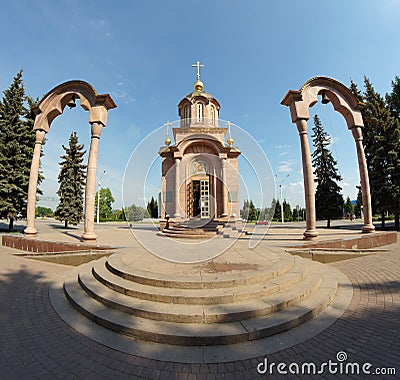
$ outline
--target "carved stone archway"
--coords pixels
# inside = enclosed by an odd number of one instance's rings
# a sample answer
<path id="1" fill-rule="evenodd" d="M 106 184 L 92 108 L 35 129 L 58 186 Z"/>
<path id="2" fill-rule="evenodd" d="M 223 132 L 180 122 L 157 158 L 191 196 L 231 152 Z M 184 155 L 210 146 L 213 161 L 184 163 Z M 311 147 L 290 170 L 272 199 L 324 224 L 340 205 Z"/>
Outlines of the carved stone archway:
<path id="1" fill-rule="evenodd" d="M 369 179 L 365 156 L 362 141 L 362 129 L 364 126 L 361 111 L 363 104 L 359 103 L 349 89 L 341 83 L 333 79 L 326 77 L 314 77 L 309 80 L 302 86 L 300 90 L 289 90 L 280 104 L 290 107 L 292 122 L 296 124 L 300 137 L 301 146 L 306 210 L 307 215 L 306 226 L 306 230 L 304 233 L 304 239 L 309 240 L 318 239 L 318 234 L 316 227 L 316 215 L 313 171 L 308 136 L 308 126 L 307 122 L 310 118 L 309 109 L 318 102 L 318 96 L 325 94 L 332 103 L 334 109 L 343 115 L 346 121 L 347 127 L 352 132 L 356 145 L 364 211 L 364 224 L 362 230 L 364 232 L 373 232 L 375 228 L 372 222 L 372 214 Z"/>
<path id="2" fill-rule="evenodd" d="M 42 145 L 45 136 L 50 130 L 51 124 L 56 117 L 63 113 L 64 108 L 71 99 L 79 99 L 81 107 L 85 110 L 89 112 L 89 123 L 91 126 L 91 141 L 88 160 L 85 194 L 85 206 L 84 229 L 82 236 L 84 241 L 94 241 L 97 237 L 94 231 L 94 215 L 96 183 L 96 175 L 98 152 L 98 146 L 102 128 L 106 126 L 108 113 L 109 110 L 117 107 L 109 94 L 99 95 L 92 86 L 84 81 L 74 80 L 59 85 L 46 94 L 35 110 L 36 116 L 34 126 L 36 133 L 36 139 L 30 174 L 28 193 L 27 216 L 27 225 L 24 231 L 25 235 L 36 236 L 35 220 L 36 198 L 40 157 Z"/>

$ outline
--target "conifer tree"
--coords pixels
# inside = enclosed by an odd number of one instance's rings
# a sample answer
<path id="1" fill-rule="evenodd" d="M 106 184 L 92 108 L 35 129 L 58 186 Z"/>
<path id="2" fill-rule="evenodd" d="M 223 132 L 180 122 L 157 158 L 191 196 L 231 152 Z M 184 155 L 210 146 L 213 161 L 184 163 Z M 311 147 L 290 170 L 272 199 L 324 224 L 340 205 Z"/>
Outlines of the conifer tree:
<path id="1" fill-rule="evenodd" d="M 256 209 L 252 200 L 250 200 L 248 211 L 248 221 L 256 221 L 258 218 L 258 214 Z"/>
<path id="2" fill-rule="evenodd" d="M 385 213 L 389 210 L 398 209 L 399 195 L 399 184 L 398 179 L 399 161 L 399 137 L 400 139 L 399 121 L 392 117 L 390 110 L 384 99 L 380 94 L 376 92 L 372 84 L 368 78 L 364 76 L 364 87 L 365 85 L 364 100 L 365 106 L 362 112 L 365 127 L 363 131 L 364 141 L 364 146 L 368 169 L 370 174 L 370 183 L 373 209 L 381 214 L 382 218 L 382 228 L 385 228 Z"/>
<path id="3" fill-rule="evenodd" d="M 362 211 L 361 213 L 363 203 L 362 202 L 362 197 L 361 186 L 357 186 L 358 190 L 357 198 L 356 203 L 354 206 L 354 213 L 358 219 L 362 217 Z"/>
<path id="4" fill-rule="evenodd" d="M 35 133 L 32 128 L 34 119 L 31 109 L 34 105 L 33 101 L 29 100 L 29 108 L 27 109 L 24 104 L 26 100 L 24 84 L 22 78 L 22 69 L 14 78 L 13 82 L 9 88 L 5 90 L 3 98 L 0 102 L 0 218 L 7 218 L 9 221 L 9 230 L 13 229 L 14 221 L 18 218 L 26 216 L 27 197 L 31 162 L 33 154 L 35 139 Z M 40 175 L 39 182 L 43 178 Z"/>
<path id="5" fill-rule="evenodd" d="M 86 167 L 83 163 L 85 151 L 83 150 L 84 146 L 83 144 L 79 144 L 76 132 L 74 132 L 70 135 L 68 147 L 62 146 L 66 153 L 60 157 L 63 161 L 60 162 L 60 172 L 58 177 L 59 185 L 59 189 L 56 193 L 60 196 L 60 201 L 54 213 L 56 220 L 64 221 L 66 229 L 69 223 L 76 225 L 83 219 L 83 197 L 86 174 Z"/>
<path id="6" fill-rule="evenodd" d="M 147 209 L 148 213 L 151 218 L 157 218 L 158 216 L 158 204 L 156 200 L 155 200 L 153 196 L 152 197 L 150 201 L 149 201 L 147 205 Z"/>
<path id="7" fill-rule="evenodd" d="M 391 209 L 395 216 L 395 228 L 398 232 L 400 229 L 400 77 L 396 76 L 392 83 L 392 92 L 386 95 L 386 101 L 390 110 L 391 114 L 395 121 L 390 127 L 390 129 L 387 134 L 390 139 L 387 142 L 389 146 L 388 149 L 388 171 L 390 171 L 389 186 L 389 190 L 392 198 Z"/>
<path id="8" fill-rule="evenodd" d="M 344 212 L 347 217 L 350 217 L 354 212 L 354 208 L 349 197 L 347 197 L 344 206 Z"/>
<path id="9" fill-rule="evenodd" d="M 343 206 L 343 197 L 340 192 L 342 188 L 336 183 L 342 179 L 338 171 L 336 162 L 328 148 L 330 144 L 330 139 L 323 127 L 317 115 L 315 115 L 314 120 L 313 134 L 312 136 L 315 149 L 312 154 L 315 179 L 317 186 L 315 197 L 317 219 L 326 219 L 328 229 L 330 226 L 331 219 L 339 218 L 342 214 Z"/>

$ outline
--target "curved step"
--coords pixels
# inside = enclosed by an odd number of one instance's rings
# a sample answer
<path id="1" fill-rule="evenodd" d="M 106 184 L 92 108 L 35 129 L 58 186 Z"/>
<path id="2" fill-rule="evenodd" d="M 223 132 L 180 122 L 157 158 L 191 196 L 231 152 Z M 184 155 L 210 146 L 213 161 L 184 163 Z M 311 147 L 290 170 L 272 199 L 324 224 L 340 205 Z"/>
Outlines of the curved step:
<path id="1" fill-rule="evenodd" d="M 291 270 L 295 263 L 295 257 L 288 254 L 262 270 L 252 271 L 248 271 L 248 273 L 244 273 L 239 277 L 236 273 L 222 274 L 208 274 L 202 273 L 199 266 L 199 277 L 187 276 L 177 276 L 141 270 L 125 264 L 119 255 L 114 255 L 107 258 L 106 265 L 107 269 L 112 273 L 127 280 L 141 284 L 161 287 L 166 288 L 189 289 L 206 289 L 230 287 L 253 284 L 272 279 L 277 277 Z"/>
<path id="2" fill-rule="evenodd" d="M 189 231 L 184 233 L 176 232 L 178 231 L 168 230 L 164 229 L 162 233 L 164 235 L 163 236 L 172 238 L 177 239 L 210 239 L 218 236 L 218 232 L 206 232 L 202 234 L 196 233 L 192 233 Z"/>
<path id="3" fill-rule="evenodd" d="M 170 304 L 163 302 L 158 302 L 138 299 L 119 293 L 113 291 L 97 281 L 90 273 L 84 272 L 79 275 L 78 280 L 82 288 L 93 298 L 107 306 L 121 310 L 127 313 L 145 318 L 175 322 L 194 323 L 211 323 L 242 320 L 264 315 L 286 308 L 293 304 L 302 300 L 308 296 L 318 288 L 321 282 L 321 276 L 315 272 L 297 284 L 295 289 L 291 288 L 285 291 L 280 292 L 272 296 L 267 296 L 219 305 L 183 304 Z"/>
<path id="4" fill-rule="evenodd" d="M 64 287 L 65 293 L 70 302 L 83 314 L 97 323 L 123 334 L 129 335 L 140 339 L 163 343 L 183 345 L 216 345 L 236 343 L 257 339 L 276 334 L 296 326 L 316 315 L 328 305 L 336 294 L 337 284 L 324 278 L 323 282 L 311 297 L 276 313 L 269 314 L 261 317 L 253 318 L 239 322 L 213 323 L 177 323 L 153 320 L 132 315 L 121 311 L 106 307 L 89 296 L 79 285 L 76 279 L 65 280 Z"/>
<path id="5" fill-rule="evenodd" d="M 117 292 L 133 297 L 144 300 L 159 302 L 179 304 L 222 304 L 235 302 L 253 298 L 259 298 L 279 292 L 292 286 L 304 278 L 307 271 L 308 263 L 303 260 L 296 260 L 294 265 L 289 272 L 284 273 L 280 276 L 267 280 L 260 278 L 261 281 L 253 284 L 244 284 L 240 286 L 228 287 L 219 287 L 208 289 L 206 292 L 202 289 L 173 288 L 154 286 L 131 281 L 116 275 L 109 271 L 105 265 L 107 259 L 103 259 L 94 263 L 92 271 L 94 277 L 105 286 Z"/>

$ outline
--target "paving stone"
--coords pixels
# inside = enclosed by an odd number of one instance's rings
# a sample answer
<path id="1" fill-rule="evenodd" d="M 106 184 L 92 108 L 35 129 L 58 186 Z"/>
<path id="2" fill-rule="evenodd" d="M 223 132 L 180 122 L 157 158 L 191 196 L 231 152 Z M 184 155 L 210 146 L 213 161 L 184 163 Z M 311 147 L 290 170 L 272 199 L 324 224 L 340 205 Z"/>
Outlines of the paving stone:
<path id="1" fill-rule="evenodd" d="M 0 305 L 10 305 L 6 310 L 2 307 L 0 314 L 0 379 L 16 378 L 21 379 L 44 378 L 66 379 L 71 378 L 124 378 L 123 371 L 128 379 L 158 377 L 162 379 L 187 379 L 190 373 L 199 375 L 201 365 L 184 366 L 180 363 L 166 363 L 162 370 L 159 366 L 161 362 L 119 352 L 95 342 L 77 332 L 64 322 L 53 310 L 48 295 L 50 285 L 54 278 L 70 267 L 8 255 L 1 246 L 0 251 Z M 346 312 L 326 330 L 310 339 L 291 348 L 267 355 L 260 352 L 254 360 L 207 366 L 207 378 L 218 378 L 219 374 L 224 378 L 251 379 L 260 378 L 255 366 L 267 356 L 269 362 L 300 363 L 313 360 L 317 363 L 330 359 L 334 360 L 338 351 L 345 350 L 350 360 L 359 363 L 370 361 L 374 367 L 395 367 L 399 374 L 400 338 L 399 319 L 400 287 L 399 244 L 390 247 L 388 252 L 334 263 L 326 265 L 341 269 L 354 283 L 353 299 Z M 322 378 L 330 379 L 338 377 L 325 373 Z M 275 375 L 267 378 L 280 378 Z"/>

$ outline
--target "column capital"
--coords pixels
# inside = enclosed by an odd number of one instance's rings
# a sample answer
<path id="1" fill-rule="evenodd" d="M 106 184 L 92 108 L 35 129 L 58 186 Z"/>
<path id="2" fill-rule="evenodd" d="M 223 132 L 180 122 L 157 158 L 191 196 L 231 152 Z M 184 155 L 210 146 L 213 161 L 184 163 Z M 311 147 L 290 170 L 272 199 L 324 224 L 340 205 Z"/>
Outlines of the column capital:
<path id="1" fill-rule="evenodd" d="M 363 140 L 362 131 L 361 127 L 359 126 L 353 126 L 351 129 L 352 134 L 355 141 L 361 141 Z"/>
<path id="2" fill-rule="evenodd" d="M 102 132 L 103 126 L 104 125 L 98 122 L 94 122 L 92 123 L 91 124 L 91 136 L 92 138 L 96 138 L 100 139 L 100 136 Z"/>
<path id="3" fill-rule="evenodd" d="M 44 136 L 45 138 L 46 132 L 43 130 L 36 130 L 36 137 L 35 144 L 43 144 Z"/>

